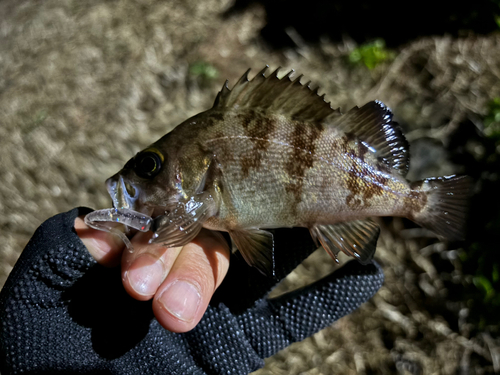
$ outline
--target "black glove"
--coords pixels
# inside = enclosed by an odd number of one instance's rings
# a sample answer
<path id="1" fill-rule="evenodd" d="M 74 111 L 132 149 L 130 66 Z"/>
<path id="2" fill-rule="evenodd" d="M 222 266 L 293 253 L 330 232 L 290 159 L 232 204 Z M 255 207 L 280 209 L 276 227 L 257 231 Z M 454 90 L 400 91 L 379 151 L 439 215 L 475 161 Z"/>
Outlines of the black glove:
<path id="1" fill-rule="evenodd" d="M 132 299 L 123 289 L 119 268 L 111 269 L 98 265 L 77 236 L 73 228 L 75 218 L 89 211 L 81 208 L 53 217 L 40 226 L 19 259 L 0 294 L 0 370 L 3 375 L 14 373 L 46 374 L 69 373 L 117 374 L 247 374 L 263 366 L 263 360 L 294 342 L 299 341 L 330 325 L 339 318 L 351 312 L 375 294 L 383 282 L 382 270 L 375 263 L 364 266 L 352 261 L 335 273 L 305 288 L 274 299 L 266 299 L 269 290 L 315 249 L 307 229 L 281 229 L 275 231 L 275 250 L 276 279 L 266 278 L 256 270 L 248 267 L 239 254 L 232 255 L 229 271 L 224 281 L 215 294 L 202 320 L 192 331 L 182 334 L 169 332 L 159 325 L 152 313 L 151 301 L 142 302 Z"/>

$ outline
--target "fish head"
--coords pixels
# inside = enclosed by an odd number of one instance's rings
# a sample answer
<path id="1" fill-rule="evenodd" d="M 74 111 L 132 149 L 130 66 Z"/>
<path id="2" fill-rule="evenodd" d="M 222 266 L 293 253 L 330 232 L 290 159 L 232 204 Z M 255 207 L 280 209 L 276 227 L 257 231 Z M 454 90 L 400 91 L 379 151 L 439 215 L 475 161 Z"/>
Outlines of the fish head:
<path id="1" fill-rule="evenodd" d="M 144 213 L 151 216 L 163 214 L 172 206 L 184 198 L 181 178 L 178 166 L 166 153 L 153 146 L 151 146 L 138 153 L 126 163 L 122 170 L 106 180 L 107 189 L 113 201 L 113 206 L 118 209 L 128 209 Z"/>

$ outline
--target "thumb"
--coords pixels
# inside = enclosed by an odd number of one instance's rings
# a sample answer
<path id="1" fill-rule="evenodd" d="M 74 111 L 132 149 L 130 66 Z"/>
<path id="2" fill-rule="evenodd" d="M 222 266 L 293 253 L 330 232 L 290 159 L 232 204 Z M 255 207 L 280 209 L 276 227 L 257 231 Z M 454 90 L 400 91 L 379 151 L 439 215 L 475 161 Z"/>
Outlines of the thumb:
<path id="1" fill-rule="evenodd" d="M 255 307 L 239 318 L 241 327 L 245 330 L 250 342 L 261 358 L 266 358 L 295 342 L 300 341 L 327 327 L 340 318 L 352 312 L 373 296 L 383 284 L 384 278 L 381 267 L 376 263 L 365 265 L 352 261 L 339 270 L 308 286 L 269 300 L 264 299 L 258 302 Z"/>

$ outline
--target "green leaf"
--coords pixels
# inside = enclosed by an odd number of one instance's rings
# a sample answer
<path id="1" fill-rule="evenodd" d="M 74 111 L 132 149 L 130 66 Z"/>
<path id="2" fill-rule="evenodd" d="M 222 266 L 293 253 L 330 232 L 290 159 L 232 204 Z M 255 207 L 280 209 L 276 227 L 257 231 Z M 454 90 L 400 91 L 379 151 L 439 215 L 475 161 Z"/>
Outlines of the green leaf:
<path id="1" fill-rule="evenodd" d="M 202 61 L 197 61 L 190 66 L 189 71 L 190 75 L 196 78 L 200 78 L 204 80 L 211 80 L 217 78 L 219 74 L 218 70 L 214 66 L 209 63 Z"/>
<path id="2" fill-rule="evenodd" d="M 500 279 L 500 272 L 498 263 L 493 265 L 492 276 L 492 281 L 494 282 L 498 282 Z"/>
<path id="3" fill-rule="evenodd" d="M 491 139 L 496 140 L 500 139 L 500 97 L 496 97 L 488 103 L 488 112 L 484 119 L 484 133 L 487 137 Z"/>
<path id="4" fill-rule="evenodd" d="M 485 276 L 481 275 L 473 278 L 473 281 L 474 285 L 484 293 L 484 302 L 486 302 L 492 299 L 495 295 L 495 291 L 491 283 Z"/>
<path id="5" fill-rule="evenodd" d="M 378 39 L 370 43 L 364 44 L 355 49 L 350 53 L 349 57 L 349 61 L 354 64 L 362 64 L 371 70 L 382 63 L 391 60 L 395 57 L 395 52 L 388 50 L 385 46 L 385 41 L 382 39 Z"/>

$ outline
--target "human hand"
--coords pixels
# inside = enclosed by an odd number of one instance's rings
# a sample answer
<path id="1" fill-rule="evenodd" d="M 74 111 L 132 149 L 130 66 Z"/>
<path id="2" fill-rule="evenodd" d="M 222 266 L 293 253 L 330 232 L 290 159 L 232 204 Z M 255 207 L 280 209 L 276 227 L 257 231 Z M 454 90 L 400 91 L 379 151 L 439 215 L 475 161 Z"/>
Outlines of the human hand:
<path id="1" fill-rule="evenodd" d="M 146 301 L 153 298 L 152 306 L 155 317 L 163 327 L 173 332 L 187 332 L 196 326 L 202 317 L 215 291 L 223 280 L 228 270 L 230 253 L 228 244 L 220 233 L 203 229 L 192 242 L 183 247 L 169 248 L 156 244 L 149 244 L 152 233 L 137 232 L 131 240 L 135 252 L 128 251 L 120 238 L 108 232 L 96 230 L 87 226 L 82 215 L 75 219 L 75 231 L 97 263 L 107 266 L 115 266 L 121 262 L 121 270 L 123 286 L 130 296 L 140 301 Z"/>
<path id="2" fill-rule="evenodd" d="M 145 373 L 179 375 L 235 374 L 244 375 L 263 366 L 263 360 L 294 342 L 302 340 L 356 309 L 379 289 L 383 281 L 383 271 L 375 264 L 362 265 L 355 261 L 349 262 L 341 269 L 309 286 L 272 299 L 267 298 L 270 290 L 305 258 L 315 248 L 307 229 L 275 229 L 275 278 L 266 277 L 247 265 L 239 253 L 231 254 L 231 265 L 223 281 L 214 294 L 202 318 L 191 331 L 181 334 L 164 329 L 153 315 L 151 302 L 134 300 L 125 292 L 118 267 L 106 268 L 99 265 L 79 238 L 74 228 L 76 218 L 90 210 L 81 208 L 54 216 L 39 227 L 24 250 L 0 293 L 0 370 L 1 374 L 34 373 L 108 373 L 131 374 Z M 121 250 L 111 251 L 121 246 L 117 240 L 107 249 L 102 247 L 108 241 L 90 232 L 86 240 L 92 252 L 101 251 L 96 257 L 103 263 L 112 264 Z"/>

